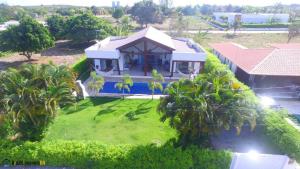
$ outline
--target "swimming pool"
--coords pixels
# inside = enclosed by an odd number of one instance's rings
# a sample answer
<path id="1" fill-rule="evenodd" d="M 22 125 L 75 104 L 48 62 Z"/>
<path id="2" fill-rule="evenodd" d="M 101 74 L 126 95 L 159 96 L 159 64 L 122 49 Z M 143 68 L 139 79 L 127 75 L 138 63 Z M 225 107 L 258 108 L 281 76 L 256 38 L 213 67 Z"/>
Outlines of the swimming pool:
<path id="1" fill-rule="evenodd" d="M 129 93 L 126 89 L 125 92 L 127 94 L 152 94 L 151 90 L 149 90 L 148 83 L 138 82 L 134 82 L 132 87 L 130 87 L 130 91 Z M 105 83 L 102 90 L 100 90 L 100 93 L 117 93 L 121 94 L 122 92 L 123 91 L 119 91 L 116 87 L 115 89 L 115 84 L 118 82 L 105 82 Z M 163 92 L 159 90 L 155 90 L 154 93 L 155 95 L 159 95 L 163 94 Z M 164 89 L 165 89 L 168 83 L 162 83 Z"/>

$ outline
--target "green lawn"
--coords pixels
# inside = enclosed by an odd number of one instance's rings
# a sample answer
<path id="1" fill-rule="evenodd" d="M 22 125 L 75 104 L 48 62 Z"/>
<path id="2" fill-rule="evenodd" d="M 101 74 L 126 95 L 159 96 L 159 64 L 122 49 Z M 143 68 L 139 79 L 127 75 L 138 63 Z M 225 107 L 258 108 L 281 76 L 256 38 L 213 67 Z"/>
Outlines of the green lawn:
<path id="1" fill-rule="evenodd" d="M 158 100 L 142 100 L 124 99 L 126 100 L 110 98 L 95 98 L 93 99 L 88 99 L 81 101 L 75 106 L 62 109 L 47 133 L 45 139 L 48 140 L 58 139 L 71 140 L 97 140 L 103 143 L 110 144 L 136 144 L 159 143 L 163 143 L 176 135 L 175 131 L 168 126 L 168 123 L 163 123 L 159 121 L 159 115 L 156 111 L 156 107 L 158 103 Z"/>

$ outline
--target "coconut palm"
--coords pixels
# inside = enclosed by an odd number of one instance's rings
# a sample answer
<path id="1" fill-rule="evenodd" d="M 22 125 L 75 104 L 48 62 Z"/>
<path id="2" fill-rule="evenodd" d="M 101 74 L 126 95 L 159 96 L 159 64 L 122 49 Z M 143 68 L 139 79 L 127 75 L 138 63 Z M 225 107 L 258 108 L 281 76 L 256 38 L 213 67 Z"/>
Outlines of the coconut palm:
<path id="1" fill-rule="evenodd" d="M 89 81 L 87 85 L 88 89 L 92 91 L 94 95 L 95 93 L 96 97 L 99 93 L 99 89 L 100 90 L 102 89 L 105 82 L 104 78 L 101 76 L 97 75 L 95 71 L 94 71 L 90 73 L 91 80 Z"/>
<path id="2" fill-rule="evenodd" d="M 125 99 L 125 91 L 126 89 L 129 93 L 130 91 L 130 87 L 133 86 L 133 82 L 131 77 L 129 77 L 131 76 L 127 74 L 122 77 L 122 81 L 115 84 L 115 89 L 116 87 L 119 91 L 123 91 L 122 92 L 123 99 Z"/>
<path id="3" fill-rule="evenodd" d="M 161 120 L 165 122 L 168 118 L 171 127 L 176 129 L 179 135 L 179 144 L 183 146 L 190 144 L 200 144 L 205 146 L 209 146 L 209 136 L 218 132 L 222 129 L 226 129 L 228 130 L 232 127 L 236 127 L 238 135 L 245 121 L 250 123 L 252 130 L 256 124 L 256 117 L 258 109 L 258 105 L 251 98 L 247 98 L 245 91 L 239 89 L 238 85 L 232 82 L 229 74 L 225 72 L 214 72 L 214 75 L 208 74 L 199 75 L 195 80 L 182 80 L 172 83 L 167 87 L 166 91 L 169 95 L 167 97 L 161 98 L 158 110 L 161 114 Z"/>
<path id="4" fill-rule="evenodd" d="M 75 89 L 75 75 L 67 66 L 56 66 L 52 64 L 46 65 L 35 65 L 27 64 L 18 69 L 10 69 L 1 73 L 0 78 L 0 102 L 2 113 L 7 114 L 12 120 L 14 130 L 18 138 L 25 140 L 33 140 L 31 141 L 41 140 L 46 129 L 55 116 L 57 111 L 58 107 L 73 103 L 75 99 L 72 93 Z"/>
<path id="5" fill-rule="evenodd" d="M 163 87 L 162 82 L 164 82 L 164 78 L 162 74 L 158 73 L 157 70 L 153 69 L 152 72 L 152 79 L 149 81 L 148 86 L 151 91 L 152 97 L 152 101 L 153 99 L 153 94 L 154 96 L 155 89 L 160 89 L 158 90 L 163 91 Z"/>

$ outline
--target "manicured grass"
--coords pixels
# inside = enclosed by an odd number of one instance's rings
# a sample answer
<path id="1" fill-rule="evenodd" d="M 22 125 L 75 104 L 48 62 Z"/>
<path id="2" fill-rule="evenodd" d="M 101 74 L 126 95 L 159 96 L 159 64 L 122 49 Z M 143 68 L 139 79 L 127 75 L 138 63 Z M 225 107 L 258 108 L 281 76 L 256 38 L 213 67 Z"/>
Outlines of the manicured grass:
<path id="1" fill-rule="evenodd" d="M 100 142 L 107 144 L 136 144 L 159 143 L 163 143 L 176 135 L 175 131 L 168 126 L 168 123 L 163 123 L 159 121 L 159 115 L 156 111 L 156 107 L 158 103 L 158 100 L 142 100 L 124 99 L 126 100 L 111 98 L 91 98 L 79 102 L 76 106 L 62 109 L 47 133 L 45 140 L 63 139 L 66 140 L 97 140 Z"/>

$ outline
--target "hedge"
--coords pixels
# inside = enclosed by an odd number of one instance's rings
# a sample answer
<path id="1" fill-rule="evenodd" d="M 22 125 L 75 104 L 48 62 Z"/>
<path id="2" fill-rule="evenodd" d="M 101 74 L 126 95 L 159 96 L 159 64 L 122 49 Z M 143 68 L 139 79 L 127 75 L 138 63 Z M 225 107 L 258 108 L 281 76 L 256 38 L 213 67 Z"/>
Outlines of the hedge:
<path id="1" fill-rule="evenodd" d="M 242 24 L 242 27 L 247 28 L 288 28 L 289 24 L 275 23 L 273 24 Z"/>
<path id="2" fill-rule="evenodd" d="M 242 23 L 241 27 L 244 28 L 288 28 L 289 24 L 279 23 L 269 24 L 271 23 L 259 24 L 246 24 Z M 228 28 L 228 24 L 223 23 L 213 20 L 209 22 L 211 22 L 212 23 L 223 28 Z"/>
<path id="3" fill-rule="evenodd" d="M 85 56 L 83 57 L 72 66 L 72 69 L 76 72 L 78 76 L 77 78 L 82 81 L 84 81 L 89 77 L 90 71 L 88 60 Z"/>
<path id="4" fill-rule="evenodd" d="M 202 149 L 195 147 L 190 147 L 184 150 L 180 148 L 175 148 L 169 144 L 159 147 L 152 145 L 135 146 L 129 145 L 105 145 L 95 142 L 63 141 L 37 142 L 27 142 L 20 144 L 13 143 L 8 141 L 0 141 L 0 163 L 35 164 L 39 164 L 40 161 L 45 161 L 45 165 L 49 166 L 58 167 L 90 168 L 113 169 L 121 168 L 124 169 L 191 169 L 225 169 L 230 167 L 232 153 L 225 151 L 217 151 L 206 149 Z"/>
<path id="5" fill-rule="evenodd" d="M 288 118 L 287 113 L 283 110 L 279 111 L 271 110 L 267 110 L 267 112 L 264 118 L 265 129 L 265 133 L 268 137 L 270 142 L 274 145 L 281 151 L 286 154 L 287 154 L 291 157 L 295 158 L 299 163 L 300 159 L 300 131 L 299 131 L 287 122 L 285 118 Z"/>

